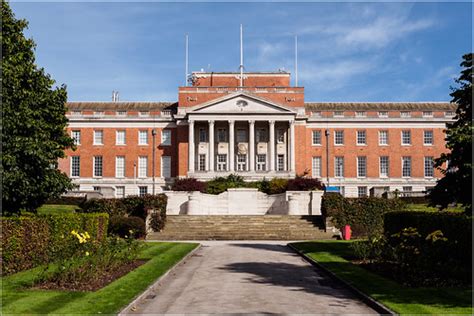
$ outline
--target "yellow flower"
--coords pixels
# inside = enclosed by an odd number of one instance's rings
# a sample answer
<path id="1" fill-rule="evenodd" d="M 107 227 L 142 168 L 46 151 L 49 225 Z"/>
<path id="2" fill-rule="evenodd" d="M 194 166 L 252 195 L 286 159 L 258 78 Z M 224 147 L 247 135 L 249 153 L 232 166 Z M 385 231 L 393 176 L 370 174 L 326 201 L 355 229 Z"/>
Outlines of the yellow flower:
<path id="1" fill-rule="evenodd" d="M 87 256 L 89 256 L 89 252 L 86 251 L 85 254 Z"/>

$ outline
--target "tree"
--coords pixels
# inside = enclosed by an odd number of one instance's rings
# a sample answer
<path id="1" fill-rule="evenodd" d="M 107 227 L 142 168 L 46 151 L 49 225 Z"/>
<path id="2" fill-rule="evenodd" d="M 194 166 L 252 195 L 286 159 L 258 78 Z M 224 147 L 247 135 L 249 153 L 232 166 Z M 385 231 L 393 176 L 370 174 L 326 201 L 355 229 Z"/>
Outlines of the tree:
<path id="1" fill-rule="evenodd" d="M 2 204 L 2 212 L 8 215 L 19 214 L 23 210 L 33 212 L 49 198 L 58 196 L 73 186 L 67 175 L 57 169 L 57 160 L 65 156 L 64 150 L 73 146 L 73 141 L 67 134 L 65 128 L 67 124 L 65 103 L 67 99 L 66 86 L 52 88 L 55 82 L 43 69 L 36 66 L 34 53 L 35 45 L 32 39 L 26 39 L 23 33 L 28 24 L 25 20 L 16 19 L 7 2 L 2 0 L 2 91 L 0 96 L 2 100 L 2 158 L 1 156 L 3 189 Z"/>
<path id="2" fill-rule="evenodd" d="M 435 167 L 439 167 L 445 176 L 439 180 L 430 194 L 431 204 L 438 205 L 443 209 L 451 203 L 455 202 L 460 203 L 464 206 L 467 213 L 472 213 L 472 172 L 473 168 L 472 159 L 472 143 L 473 137 L 472 114 L 472 90 L 473 68 L 472 61 L 473 53 L 463 55 L 463 60 L 461 64 L 462 70 L 460 76 L 456 81 L 459 86 L 456 88 L 451 88 L 453 92 L 450 95 L 453 103 L 457 104 L 456 114 L 454 118 L 455 122 L 447 124 L 446 137 L 446 147 L 451 151 L 443 154 L 435 160 Z M 449 164 L 445 170 L 440 167 L 445 163 Z"/>

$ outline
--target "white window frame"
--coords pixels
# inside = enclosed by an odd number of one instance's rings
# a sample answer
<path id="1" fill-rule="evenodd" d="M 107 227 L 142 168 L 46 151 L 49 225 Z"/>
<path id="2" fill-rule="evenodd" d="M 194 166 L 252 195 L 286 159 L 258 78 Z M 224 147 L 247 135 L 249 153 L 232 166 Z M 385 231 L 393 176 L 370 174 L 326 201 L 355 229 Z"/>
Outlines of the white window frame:
<path id="1" fill-rule="evenodd" d="M 116 115 L 122 117 L 127 116 L 127 111 L 118 111 L 117 110 Z"/>
<path id="2" fill-rule="evenodd" d="M 94 130 L 93 135 L 93 145 L 103 145 L 104 143 L 104 131 L 102 130 Z"/>
<path id="3" fill-rule="evenodd" d="M 410 178 L 412 173 L 412 161 L 410 156 L 405 156 L 401 158 L 402 160 L 402 170 L 401 175 L 402 173 L 402 178 Z M 406 167 L 405 162 L 405 161 L 409 163 L 408 164 Z M 406 168 L 407 167 L 409 168 Z M 408 172 L 405 172 L 406 171 Z"/>
<path id="4" fill-rule="evenodd" d="M 148 145 L 148 130 L 139 130 L 138 133 L 138 145 L 143 145 L 141 146 Z M 144 137 L 142 136 L 147 135 Z M 144 139 L 144 143 L 143 141 Z"/>
<path id="5" fill-rule="evenodd" d="M 104 115 L 104 111 L 95 111 L 94 114 L 94 116 L 99 117 L 105 116 Z"/>
<path id="6" fill-rule="evenodd" d="M 322 138 L 322 131 L 320 130 L 313 130 L 312 133 L 312 145 L 315 146 L 321 146 Z"/>
<path id="7" fill-rule="evenodd" d="M 70 174 L 72 178 L 79 178 L 80 176 L 80 156 L 71 156 L 71 158 L 70 162 L 71 166 Z M 75 174 L 75 171 L 77 171 L 77 174 Z M 74 161 L 77 159 L 77 162 Z"/>
<path id="8" fill-rule="evenodd" d="M 322 116 L 322 112 L 320 111 L 312 111 L 311 114 L 313 117 L 320 117 Z"/>
<path id="9" fill-rule="evenodd" d="M 285 169 L 285 155 L 281 154 L 278 154 L 277 157 L 277 171 L 284 171 Z"/>
<path id="10" fill-rule="evenodd" d="M 103 156 L 93 156 L 93 177 L 95 178 L 99 178 L 103 177 Z M 98 164 L 98 162 L 100 159 L 100 164 Z M 100 175 L 99 173 L 98 171 L 100 171 Z"/>
<path id="11" fill-rule="evenodd" d="M 411 131 L 409 130 L 402 130 L 401 133 L 401 145 L 404 146 L 410 146 L 412 144 L 411 137 Z M 405 134 L 408 133 L 408 142 L 405 142 L 406 138 L 403 136 L 407 135 Z"/>
<path id="12" fill-rule="evenodd" d="M 344 178 L 344 164 L 345 164 L 344 160 L 344 156 L 336 156 L 334 159 L 334 174 L 335 178 Z"/>
<path id="13" fill-rule="evenodd" d="M 138 159 L 138 177 L 141 178 L 147 178 L 148 176 L 148 156 L 139 156 Z"/>
<path id="14" fill-rule="evenodd" d="M 360 178 L 366 178 L 367 176 L 367 157 L 365 156 L 358 156 L 357 159 L 357 177 Z"/>
<path id="15" fill-rule="evenodd" d="M 71 133 L 71 138 L 73 139 L 74 145 L 80 145 L 81 143 L 81 130 L 72 130 Z"/>
<path id="16" fill-rule="evenodd" d="M 400 117 L 403 118 L 411 118 L 411 111 L 400 111 Z"/>
<path id="17" fill-rule="evenodd" d="M 125 186 L 116 186 L 115 189 L 115 197 L 118 198 L 124 198 L 125 196 Z"/>
<path id="18" fill-rule="evenodd" d="M 379 133 L 379 145 L 382 146 L 388 146 L 389 144 L 389 131 L 387 130 L 380 130 Z M 384 134 L 385 134 L 385 137 L 381 136 Z M 385 142 L 382 141 L 385 140 Z"/>
<path id="19" fill-rule="evenodd" d="M 257 154 L 256 165 L 256 171 L 266 171 L 266 167 L 267 161 L 266 163 L 267 155 L 265 154 Z"/>
<path id="20" fill-rule="evenodd" d="M 333 113 L 333 117 L 344 117 L 344 111 L 334 111 Z"/>
<path id="21" fill-rule="evenodd" d="M 383 118 L 388 118 L 389 116 L 389 112 L 387 111 L 379 111 L 378 113 L 378 117 Z"/>
<path id="22" fill-rule="evenodd" d="M 431 156 L 425 156 L 424 159 L 424 177 L 427 178 L 433 178 L 434 176 L 434 158 Z"/>
<path id="23" fill-rule="evenodd" d="M 344 144 L 344 130 L 335 130 L 334 133 L 334 145 L 337 146 L 343 146 Z M 338 144 L 338 139 L 342 141 L 339 143 Z M 340 137 L 338 137 L 338 133 L 339 135 Z"/>
<path id="24" fill-rule="evenodd" d="M 148 117 L 150 116 L 150 112 L 148 111 L 139 111 L 139 116 L 142 117 Z"/>
<path id="25" fill-rule="evenodd" d="M 433 117 L 433 112 L 431 111 L 423 111 L 422 115 L 423 117 L 427 117 L 428 118 Z"/>
<path id="26" fill-rule="evenodd" d="M 366 146 L 367 144 L 367 135 L 366 130 L 357 130 L 356 133 L 356 141 L 358 146 Z"/>
<path id="27" fill-rule="evenodd" d="M 365 111 L 356 111 L 355 113 L 355 117 L 367 117 L 367 112 Z"/>
<path id="28" fill-rule="evenodd" d="M 148 186 L 139 186 L 138 189 L 138 195 L 140 196 L 144 196 L 148 194 Z"/>
<path id="29" fill-rule="evenodd" d="M 245 154 L 237 154 L 236 157 L 237 171 L 246 171 L 247 167 L 247 155 Z"/>
<path id="30" fill-rule="evenodd" d="M 126 145 L 126 130 L 117 130 L 116 133 L 116 145 Z M 118 135 L 123 135 L 123 139 L 121 136 Z"/>
<path id="31" fill-rule="evenodd" d="M 447 111 L 443 114 L 445 114 L 445 117 L 447 117 L 451 118 L 455 116 L 456 115 L 455 111 Z"/>
<path id="32" fill-rule="evenodd" d="M 198 171 L 206 171 L 206 165 L 207 167 L 206 161 L 207 163 L 206 154 L 199 154 L 198 157 L 198 165 L 197 167 Z"/>
<path id="33" fill-rule="evenodd" d="M 357 187 L 358 191 L 358 196 L 359 198 L 363 197 L 367 197 L 368 195 L 368 190 L 367 186 L 359 186 Z"/>
<path id="34" fill-rule="evenodd" d="M 312 177 L 315 178 L 321 178 L 322 159 L 321 156 L 315 156 L 313 157 L 312 158 Z"/>
<path id="35" fill-rule="evenodd" d="M 434 141 L 434 134 L 433 130 L 424 130 L 423 133 L 423 144 L 426 146 L 432 146 Z M 432 135 L 427 137 L 427 133 L 429 133 Z M 426 141 L 428 140 L 429 142 Z"/>
<path id="36" fill-rule="evenodd" d="M 83 113 L 81 111 L 71 111 L 71 116 L 79 116 Z"/>
<path id="37" fill-rule="evenodd" d="M 390 160 L 389 156 L 380 156 L 379 159 L 379 177 L 382 178 L 387 178 L 389 177 L 390 169 Z"/>
<path id="38" fill-rule="evenodd" d="M 164 146 L 171 146 L 171 139 L 172 135 L 171 130 L 167 129 L 163 129 L 161 132 L 161 145 Z"/>
<path id="39" fill-rule="evenodd" d="M 227 171 L 227 154 L 219 154 L 216 156 L 217 170 L 218 171 Z"/>
<path id="40" fill-rule="evenodd" d="M 125 176 L 125 156 L 116 156 L 115 163 L 115 177 L 118 178 L 124 178 Z"/>

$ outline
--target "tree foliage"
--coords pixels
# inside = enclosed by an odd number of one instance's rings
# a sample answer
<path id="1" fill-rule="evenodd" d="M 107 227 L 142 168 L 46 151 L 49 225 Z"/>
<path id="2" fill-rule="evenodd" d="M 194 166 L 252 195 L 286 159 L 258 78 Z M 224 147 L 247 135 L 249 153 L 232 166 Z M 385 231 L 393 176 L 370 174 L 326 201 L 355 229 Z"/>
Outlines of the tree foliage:
<path id="1" fill-rule="evenodd" d="M 64 149 L 74 146 L 72 140 L 67 134 L 65 130 L 67 123 L 65 102 L 67 98 L 66 86 L 54 87 L 55 81 L 41 68 L 36 65 L 34 53 L 35 45 L 32 39 L 25 38 L 23 31 L 29 24 L 24 20 L 16 19 L 7 2 L 2 1 L 2 122 L 2 173 L 3 191 L 2 202 L 3 212 L 7 214 L 18 214 L 23 210 L 34 211 L 49 198 L 57 197 L 72 186 L 68 177 L 57 169 L 57 160 L 65 156 Z"/>
<path id="2" fill-rule="evenodd" d="M 472 90 L 473 68 L 472 61 L 473 53 L 463 55 L 463 60 L 461 64 L 462 70 L 460 76 L 456 81 L 459 86 L 456 88 L 451 88 L 453 92 L 450 95 L 453 103 L 457 104 L 456 114 L 454 118 L 455 122 L 447 124 L 446 137 L 446 147 L 451 151 L 443 154 L 435 161 L 435 166 L 440 168 L 444 175 L 437 183 L 430 195 L 432 205 L 438 205 L 443 209 L 453 202 L 462 203 L 468 213 L 472 213 L 472 142 L 473 138 L 472 115 Z M 447 162 L 448 164 L 448 169 L 442 169 L 442 165 Z"/>

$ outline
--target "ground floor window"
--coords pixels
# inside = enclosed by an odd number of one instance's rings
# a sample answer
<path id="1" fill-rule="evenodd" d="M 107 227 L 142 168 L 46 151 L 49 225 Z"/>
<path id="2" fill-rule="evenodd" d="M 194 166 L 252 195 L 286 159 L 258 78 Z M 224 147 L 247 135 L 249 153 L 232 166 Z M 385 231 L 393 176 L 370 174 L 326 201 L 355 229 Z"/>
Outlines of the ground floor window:
<path id="1" fill-rule="evenodd" d="M 220 171 L 226 171 L 227 169 L 227 155 L 225 154 L 218 154 L 217 157 L 217 170 Z"/>
<path id="2" fill-rule="evenodd" d="M 277 171 L 284 171 L 284 155 L 280 154 L 277 157 Z"/>
<path id="3" fill-rule="evenodd" d="M 205 154 L 201 154 L 199 155 L 199 159 L 198 164 L 199 162 L 198 169 L 200 171 L 205 171 L 206 169 L 206 156 Z"/>
<path id="4" fill-rule="evenodd" d="M 139 186 L 139 196 L 143 196 L 147 194 L 148 194 L 148 187 L 146 186 Z"/>
<path id="5" fill-rule="evenodd" d="M 321 157 L 313 157 L 312 160 L 312 174 L 313 178 L 320 178 L 321 176 Z"/>
<path id="6" fill-rule="evenodd" d="M 101 190 L 99 186 L 93 186 L 93 191 L 100 192 Z"/>
<path id="7" fill-rule="evenodd" d="M 257 156 L 257 171 L 265 171 L 266 169 L 266 155 L 262 154 L 258 155 Z"/>
<path id="8" fill-rule="evenodd" d="M 244 154 L 238 154 L 237 157 L 237 171 L 246 171 L 246 155 Z"/>
<path id="9" fill-rule="evenodd" d="M 366 197 L 367 195 L 367 187 L 365 186 L 359 186 L 358 189 L 358 197 Z"/>
<path id="10" fill-rule="evenodd" d="M 116 196 L 117 198 L 121 198 L 125 197 L 125 187 L 123 186 L 117 186 L 116 189 Z"/>

